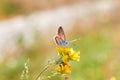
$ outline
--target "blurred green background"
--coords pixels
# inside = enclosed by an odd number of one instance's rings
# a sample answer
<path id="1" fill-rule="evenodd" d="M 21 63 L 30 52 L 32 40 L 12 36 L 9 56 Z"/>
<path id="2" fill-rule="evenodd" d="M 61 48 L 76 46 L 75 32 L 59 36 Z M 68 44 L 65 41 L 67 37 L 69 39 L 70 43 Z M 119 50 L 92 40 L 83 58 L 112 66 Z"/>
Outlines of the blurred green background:
<path id="1" fill-rule="evenodd" d="M 91 17 L 91 19 L 88 19 L 89 24 L 87 23 L 82 23 L 77 17 L 75 20 L 72 25 L 67 26 L 63 26 L 68 41 L 79 38 L 81 39 L 69 44 L 68 47 L 71 47 L 77 51 L 80 51 L 80 62 L 71 62 L 71 67 L 72 73 L 67 76 L 69 76 L 69 80 L 120 80 L 120 46 L 120 22 L 119 24 L 120 17 L 118 7 L 115 7 L 115 9 L 112 9 L 111 13 L 109 12 L 105 12 L 97 14 L 101 16 L 98 17 L 93 14 L 94 17 Z M 32 33 L 32 43 L 26 45 L 27 43 L 26 39 L 22 33 L 16 36 L 13 41 L 14 41 L 15 45 L 14 46 L 15 50 L 14 51 L 10 51 L 4 48 L 4 52 L 1 52 L 0 58 L 0 80 L 20 80 L 20 77 L 24 68 L 24 62 L 25 64 L 27 60 L 29 57 L 29 79 L 27 80 L 34 80 L 35 76 L 41 71 L 48 62 L 50 59 L 58 57 L 57 56 L 56 45 L 54 42 L 53 38 L 59 25 L 53 28 L 51 25 L 45 29 L 49 31 L 44 35 L 37 29 L 33 28 Z M 97 2 L 98 0 L 67 0 L 34 0 L 36 1 L 30 0 L 1 0 L 0 3 L 0 22 L 10 19 L 19 15 L 23 15 L 25 16 L 35 11 L 42 11 L 53 10 L 59 8 L 63 6 L 71 6 L 79 2 L 81 4 L 85 2 L 89 4 L 91 4 Z M 47 80 L 63 80 L 62 76 L 57 75 L 59 76 L 54 76 L 49 79 L 44 79 Z M 53 70 L 49 70 L 44 74 L 47 76 L 53 74 Z M 35 26 L 34 26 L 29 23 L 31 27 L 37 27 Z M 119 2 L 119 0 L 116 0 L 112 2 Z M 93 20 L 94 22 L 93 23 L 89 20 Z M 105 1 L 107 0 L 103 0 L 103 2 Z M 111 78 L 114 77 L 114 79 Z M 31 34 L 26 34 L 29 35 Z"/>

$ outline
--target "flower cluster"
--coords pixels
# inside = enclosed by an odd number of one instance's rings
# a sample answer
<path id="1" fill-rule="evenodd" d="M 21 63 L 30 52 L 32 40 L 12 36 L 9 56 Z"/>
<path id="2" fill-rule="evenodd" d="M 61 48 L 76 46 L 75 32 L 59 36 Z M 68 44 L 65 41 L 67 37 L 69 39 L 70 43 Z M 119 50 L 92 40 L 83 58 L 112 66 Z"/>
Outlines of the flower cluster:
<path id="1" fill-rule="evenodd" d="M 56 71 L 63 74 L 67 74 L 71 73 L 69 61 L 71 60 L 74 61 L 79 61 L 80 59 L 80 52 L 77 52 L 75 51 L 71 48 L 64 46 L 60 46 L 56 48 L 58 52 L 58 55 L 61 57 L 56 61 L 58 65 L 56 68 Z"/>

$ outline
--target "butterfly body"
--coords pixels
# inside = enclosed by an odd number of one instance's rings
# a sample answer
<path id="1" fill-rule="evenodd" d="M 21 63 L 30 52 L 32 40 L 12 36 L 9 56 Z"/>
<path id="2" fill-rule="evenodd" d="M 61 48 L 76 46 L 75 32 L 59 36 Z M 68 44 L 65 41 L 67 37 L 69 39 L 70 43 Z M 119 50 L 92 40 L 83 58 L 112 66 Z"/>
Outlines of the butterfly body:
<path id="1" fill-rule="evenodd" d="M 68 43 L 69 42 L 63 41 L 59 43 L 58 46 L 66 46 Z"/>
<path id="2" fill-rule="evenodd" d="M 66 39 L 63 28 L 61 27 L 58 28 L 58 33 L 55 37 L 56 44 L 59 46 L 67 46 L 68 42 L 67 43 Z"/>

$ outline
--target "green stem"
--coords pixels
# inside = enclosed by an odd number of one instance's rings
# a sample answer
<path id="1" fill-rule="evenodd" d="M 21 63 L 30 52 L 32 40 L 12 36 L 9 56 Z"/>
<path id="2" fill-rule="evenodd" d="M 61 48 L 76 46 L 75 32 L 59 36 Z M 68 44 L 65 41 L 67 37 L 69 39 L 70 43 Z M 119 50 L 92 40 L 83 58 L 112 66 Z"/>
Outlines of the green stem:
<path id="1" fill-rule="evenodd" d="M 54 63 L 49 63 L 51 64 L 46 65 L 42 71 L 36 76 L 34 80 L 38 80 L 45 71 Z"/>

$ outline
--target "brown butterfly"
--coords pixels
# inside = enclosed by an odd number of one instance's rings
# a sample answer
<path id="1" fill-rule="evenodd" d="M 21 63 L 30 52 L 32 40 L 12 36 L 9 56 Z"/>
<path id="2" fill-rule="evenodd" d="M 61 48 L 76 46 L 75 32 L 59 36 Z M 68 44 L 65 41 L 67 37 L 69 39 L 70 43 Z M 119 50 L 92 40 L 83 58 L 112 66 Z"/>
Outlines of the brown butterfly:
<path id="1" fill-rule="evenodd" d="M 58 29 L 58 33 L 55 37 L 55 40 L 58 46 L 65 46 L 69 43 L 67 41 L 66 43 L 66 38 L 63 28 L 60 26 Z"/>

